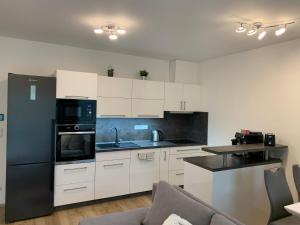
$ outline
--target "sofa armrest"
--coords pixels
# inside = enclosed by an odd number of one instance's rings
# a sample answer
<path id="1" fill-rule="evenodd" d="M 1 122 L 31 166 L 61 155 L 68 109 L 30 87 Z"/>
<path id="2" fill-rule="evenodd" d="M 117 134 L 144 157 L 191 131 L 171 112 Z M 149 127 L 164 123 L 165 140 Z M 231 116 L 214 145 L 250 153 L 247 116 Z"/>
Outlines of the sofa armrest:
<path id="1" fill-rule="evenodd" d="M 115 213 L 101 216 L 92 218 L 83 219 L 79 224 L 80 225 L 141 225 L 144 218 L 148 210 L 148 208 L 138 208 L 140 209 L 136 209 L 124 212 Z"/>

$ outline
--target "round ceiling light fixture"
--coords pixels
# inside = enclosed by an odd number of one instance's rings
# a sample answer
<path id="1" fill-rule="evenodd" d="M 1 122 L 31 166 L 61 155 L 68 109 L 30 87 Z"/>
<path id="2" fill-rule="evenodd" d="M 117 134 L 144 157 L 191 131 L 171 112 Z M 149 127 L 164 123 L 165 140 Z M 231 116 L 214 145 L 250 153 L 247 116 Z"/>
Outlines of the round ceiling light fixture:
<path id="1" fill-rule="evenodd" d="M 117 40 L 119 36 L 118 37 L 118 33 L 120 35 L 126 34 L 126 30 L 121 28 L 122 27 L 117 26 L 113 24 L 108 24 L 110 25 L 103 26 L 99 28 L 94 29 L 94 33 L 99 34 L 103 34 L 101 33 L 107 34 L 110 40 Z"/>
<path id="2" fill-rule="evenodd" d="M 288 25 L 283 25 L 279 26 L 279 28 L 275 31 L 275 35 L 278 36 L 279 36 L 285 33 L 286 31 L 286 26 Z"/>
<path id="3" fill-rule="evenodd" d="M 263 31 L 259 33 L 258 38 L 258 40 L 262 40 L 266 35 L 267 33 L 264 29 Z"/>

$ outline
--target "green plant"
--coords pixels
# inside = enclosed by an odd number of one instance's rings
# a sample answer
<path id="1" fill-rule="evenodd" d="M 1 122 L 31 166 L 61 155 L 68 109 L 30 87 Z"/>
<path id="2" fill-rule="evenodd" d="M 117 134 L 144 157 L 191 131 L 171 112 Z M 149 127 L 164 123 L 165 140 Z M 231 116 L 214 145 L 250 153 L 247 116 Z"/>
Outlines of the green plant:
<path id="1" fill-rule="evenodd" d="M 140 71 L 140 76 L 143 77 L 147 77 L 149 73 L 147 72 L 149 71 L 143 70 Z"/>
<path id="2" fill-rule="evenodd" d="M 114 70 L 112 66 L 108 66 L 107 70 L 108 76 L 112 77 L 114 73 Z"/>

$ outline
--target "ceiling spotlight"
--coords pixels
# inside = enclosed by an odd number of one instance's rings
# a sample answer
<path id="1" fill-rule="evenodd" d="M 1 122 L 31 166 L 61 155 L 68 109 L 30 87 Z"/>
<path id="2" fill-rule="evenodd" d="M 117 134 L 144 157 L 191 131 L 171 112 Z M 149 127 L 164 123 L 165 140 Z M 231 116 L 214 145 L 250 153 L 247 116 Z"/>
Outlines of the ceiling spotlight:
<path id="1" fill-rule="evenodd" d="M 126 32 L 126 30 L 119 28 L 118 30 L 117 28 L 117 33 L 121 34 L 125 34 Z"/>
<path id="2" fill-rule="evenodd" d="M 282 26 L 279 26 L 279 30 L 278 28 L 275 32 L 276 37 L 277 36 L 279 36 L 285 33 L 286 29 L 286 25 Z"/>
<path id="3" fill-rule="evenodd" d="M 257 29 L 258 30 L 256 26 L 252 26 L 250 30 L 248 31 L 247 35 L 250 36 L 251 36 L 257 33 Z"/>
<path id="4" fill-rule="evenodd" d="M 118 36 L 114 34 L 110 34 L 109 37 L 110 40 L 117 40 L 118 38 Z"/>
<path id="5" fill-rule="evenodd" d="M 246 29 L 243 24 L 242 22 L 239 27 L 235 30 L 237 33 L 242 33 L 246 31 Z"/>
<path id="6" fill-rule="evenodd" d="M 94 28 L 94 33 L 98 34 L 102 34 L 103 33 L 103 29 L 99 28 L 95 29 Z"/>
<path id="7" fill-rule="evenodd" d="M 258 38 L 260 40 L 262 40 L 266 35 L 267 33 L 264 29 L 263 31 L 259 33 Z"/>

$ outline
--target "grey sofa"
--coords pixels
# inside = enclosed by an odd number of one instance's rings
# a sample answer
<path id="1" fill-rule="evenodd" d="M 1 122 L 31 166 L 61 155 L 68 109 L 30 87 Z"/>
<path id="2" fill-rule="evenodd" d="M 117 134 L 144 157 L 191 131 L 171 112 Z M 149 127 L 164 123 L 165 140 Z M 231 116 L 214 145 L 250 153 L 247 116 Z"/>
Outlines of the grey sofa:
<path id="1" fill-rule="evenodd" d="M 181 188 L 172 186 L 165 182 L 160 182 L 154 185 L 152 195 L 153 204 L 151 208 L 142 208 L 124 212 L 116 213 L 82 220 L 79 225 L 162 225 L 164 221 L 170 214 L 174 213 L 187 220 L 194 225 L 243 225 L 243 224 L 232 218 L 218 211 L 185 191 Z"/>

